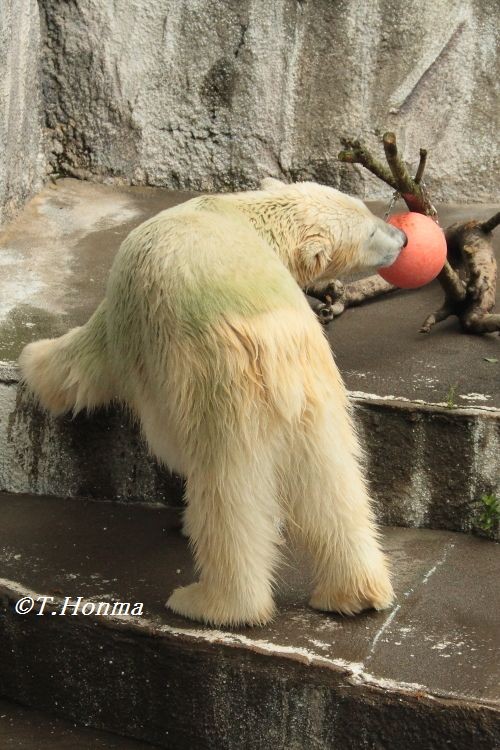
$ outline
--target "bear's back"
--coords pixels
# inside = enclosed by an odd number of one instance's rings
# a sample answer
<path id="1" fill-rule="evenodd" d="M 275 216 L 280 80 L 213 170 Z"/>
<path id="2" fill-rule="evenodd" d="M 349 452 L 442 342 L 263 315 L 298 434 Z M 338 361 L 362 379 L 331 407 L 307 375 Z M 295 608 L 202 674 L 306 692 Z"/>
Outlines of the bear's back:
<path id="1" fill-rule="evenodd" d="M 203 332 L 218 320 L 236 315 L 246 318 L 285 307 L 309 311 L 303 295 L 292 276 L 273 250 L 257 232 L 245 215 L 223 201 L 204 207 L 204 199 L 194 199 L 176 207 L 162 212 L 132 231 L 123 243 L 113 265 L 108 286 L 108 301 L 122 321 L 138 317 L 146 323 L 153 315 L 157 318 L 168 318 L 172 332 L 194 334 Z"/>

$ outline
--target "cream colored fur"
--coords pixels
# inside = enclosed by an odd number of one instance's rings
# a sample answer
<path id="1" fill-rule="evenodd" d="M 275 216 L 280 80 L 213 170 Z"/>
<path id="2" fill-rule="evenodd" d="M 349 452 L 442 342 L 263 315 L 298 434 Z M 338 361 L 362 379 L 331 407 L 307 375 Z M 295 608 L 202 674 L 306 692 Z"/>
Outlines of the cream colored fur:
<path id="1" fill-rule="evenodd" d="M 90 409 L 114 400 L 125 403 L 137 417 L 152 453 L 163 463 L 186 477 L 186 528 L 192 543 L 199 581 L 174 591 L 167 603 L 176 613 L 217 625 L 262 624 L 274 615 L 273 588 L 282 538 L 276 518 L 284 519 L 289 531 L 312 553 L 314 586 L 310 605 L 319 609 L 352 614 L 369 607 L 388 608 L 393 598 L 386 562 L 381 551 L 360 464 L 360 451 L 343 385 L 325 337 L 296 282 L 303 286 L 367 266 L 386 265 L 401 251 L 403 235 L 374 217 L 360 201 L 311 182 L 288 186 L 267 181 L 261 191 L 197 198 L 161 213 L 134 230 L 123 243 L 111 271 L 106 298 L 87 324 L 59 338 L 29 344 L 19 358 L 24 380 L 45 407 L 55 414 Z"/>

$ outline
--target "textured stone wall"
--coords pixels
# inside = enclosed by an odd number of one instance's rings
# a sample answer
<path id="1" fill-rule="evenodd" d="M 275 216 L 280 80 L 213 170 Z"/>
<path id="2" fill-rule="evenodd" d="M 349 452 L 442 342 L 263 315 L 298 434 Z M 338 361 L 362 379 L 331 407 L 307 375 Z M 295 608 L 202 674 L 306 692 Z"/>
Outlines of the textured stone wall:
<path id="1" fill-rule="evenodd" d="M 132 0 L 120 3 L 113 0 L 40 0 L 46 47 L 44 54 L 45 99 L 51 133 L 53 169 L 78 176 L 109 177 L 133 183 L 208 190 L 253 186 L 264 175 L 317 179 L 371 197 L 388 194 L 384 185 L 336 161 L 341 134 L 360 135 L 372 141 L 385 129 L 395 129 L 409 161 L 416 163 L 420 145 L 431 150 L 428 178 L 437 199 L 478 201 L 497 197 L 500 181 L 498 141 L 499 49 L 498 0 L 425 0 L 419 3 L 402 3 L 397 0 L 195 0 Z"/>
<path id="2" fill-rule="evenodd" d="M 0 224 L 13 216 L 16 211 L 40 186 L 45 173 L 45 159 L 42 153 L 42 138 L 41 89 L 39 71 L 40 37 L 39 15 L 36 0 L 0 0 Z"/>

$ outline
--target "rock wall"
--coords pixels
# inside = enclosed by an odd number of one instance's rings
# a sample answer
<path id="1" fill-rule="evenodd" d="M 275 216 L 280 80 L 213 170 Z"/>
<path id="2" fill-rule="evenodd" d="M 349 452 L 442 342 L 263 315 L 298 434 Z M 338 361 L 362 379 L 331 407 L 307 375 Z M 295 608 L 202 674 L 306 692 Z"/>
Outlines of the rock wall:
<path id="1" fill-rule="evenodd" d="M 428 180 L 436 198 L 447 200 L 494 200 L 499 188 L 498 114 L 500 29 L 497 0 L 424 0 L 420 3 L 401 3 L 396 0 L 239 0 L 131 0 L 125 4 L 109 0 L 40 0 L 45 42 L 44 60 L 45 104 L 52 134 L 51 157 L 54 170 L 77 176 L 200 190 L 229 189 L 252 186 L 264 175 L 319 180 L 370 197 L 387 196 L 385 185 L 336 160 L 341 134 L 360 135 L 373 143 L 386 128 L 397 131 L 406 158 L 416 165 L 420 145 L 430 149 Z"/>
<path id="2" fill-rule="evenodd" d="M 40 186 L 45 174 L 45 158 L 42 152 L 41 88 L 39 72 L 40 34 L 39 15 L 36 0 L 0 0 L 0 224 L 13 216 L 16 211 Z"/>

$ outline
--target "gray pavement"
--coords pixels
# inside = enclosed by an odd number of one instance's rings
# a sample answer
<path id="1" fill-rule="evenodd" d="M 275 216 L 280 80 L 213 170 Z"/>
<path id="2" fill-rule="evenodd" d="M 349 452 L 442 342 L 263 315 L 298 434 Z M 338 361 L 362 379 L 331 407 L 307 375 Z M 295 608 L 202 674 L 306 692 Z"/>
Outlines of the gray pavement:
<path id="1" fill-rule="evenodd" d="M 87 320 L 103 296 L 108 271 L 119 244 L 131 229 L 155 213 L 188 198 L 191 194 L 152 188 L 113 187 L 64 179 L 48 186 L 30 202 L 20 216 L 0 234 L 0 361 L 14 362 L 25 343 L 40 337 L 58 335 Z M 496 334 L 475 337 L 462 335 L 454 318 L 438 326 L 427 336 L 418 333 L 419 326 L 429 311 L 439 306 L 442 294 L 436 282 L 418 291 L 397 293 L 348 311 L 330 325 L 329 334 L 337 360 L 349 388 L 353 391 L 385 398 L 402 398 L 433 403 L 446 402 L 451 391 L 457 406 L 500 408 L 500 337 Z M 443 227 L 456 220 L 489 217 L 499 205 L 439 206 Z M 372 210 L 382 214 L 385 205 L 372 202 Z M 495 234 L 495 247 L 500 257 L 500 230 Z"/>

